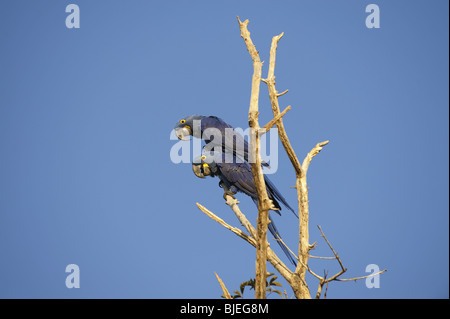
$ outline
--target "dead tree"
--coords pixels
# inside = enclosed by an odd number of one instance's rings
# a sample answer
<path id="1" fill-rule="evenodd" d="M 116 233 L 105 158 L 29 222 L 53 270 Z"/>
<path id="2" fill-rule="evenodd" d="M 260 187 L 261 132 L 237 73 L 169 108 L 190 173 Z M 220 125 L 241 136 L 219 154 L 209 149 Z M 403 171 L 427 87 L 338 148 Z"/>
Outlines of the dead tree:
<path id="1" fill-rule="evenodd" d="M 283 116 L 291 109 L 290 105 L 280 112 L 278 98 L 288 92 L 287 90 L 279 94 L 275 87 L 275 65 L 277 45 L 284 33 L 273 37 L 271 45 L 269 67 L 267 77 L 262 79 L 262 63 L 257 50 L 251 39 L 248 29 L 248 20 L 242 21 L 237 17 L 241 34 L 253 63 L 252 85 L 248 120 L 251 130 L 257 134 L 251 134 L 250 146 L 252 157 L 251 169 L 258 196 L 258 213 L 256 230 L 239 208 L 237 200 L 226 194 L 226 204 L 230 207 L 247 231 L 247 233 L 238 228 L 231 226 L 199 203 L 197 203 L 198 208 L 207 215 L 252 245 L 256 248 L 255 291 L 255 299 L 265 299 L 267 273 L 266 266 L 267 260 L 283 276 L 291 287 L 297 299 L 311 299 L 311 293 L 305 279 L 307 271 L 319 280 L 319 284 L 315 297 L 320 298 L 324 286 L 328 287 L 330 281 L 353 281 L 384 273 L 386 269 L 374 274 L 355 278 L 342 279 L 339 277 L 347 271 L 341 260 L 325 236 L 320 226 L 318 226 L 322 236 L 335 256 L 326 259 L 334 259 L 339 263 L 341 270 L 333 276 L 320 276 L 310 269 L 308 262 L 309 258 L 326 258 L 310 256 L 310 250 L 316 246 L 309 243 L 309 206 L 307 180 L 307 171 L 312 160 L 329 141 L 320 142 L 307 154 L 301 164 L 290 143 L 283 124 Z M 260 145 L 260 136 L 270 130 L 276 124 L 281 142 L 291 162 L 295 173 L 299 215 L 299 229 L 298 254 L 294 253 L 284 244 L 298 261 L 296 269 L 293 271 L 284 264 L 270 247 L 267 241 L 268 217 L 269 211 L 273 206 L 267 195 L 264 178 L 261 166 Z M 267 85 L 274 119 L 262 127 L 258 124 L 259 112 L 258 104 L 261 81 Z M 226 298 L 231 298 L 229 293 L 221 279 L 216 275 Z"/>

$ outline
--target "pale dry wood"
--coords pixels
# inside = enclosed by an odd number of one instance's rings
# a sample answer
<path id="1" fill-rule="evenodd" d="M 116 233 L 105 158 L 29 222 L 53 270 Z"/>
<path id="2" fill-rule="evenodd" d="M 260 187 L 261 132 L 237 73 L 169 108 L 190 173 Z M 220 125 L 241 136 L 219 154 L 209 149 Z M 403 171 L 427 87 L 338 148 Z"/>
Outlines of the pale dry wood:
<path id="1" fill-rule="evenodd" d="M 226 194 L 226 203 L 233 211 L 240 222 L 246 229 L 249 234 L 254 238 L 256 238 L 256 230 L 252 224 L 248 220 L 242 212 L 237 204 L 240 203 L 236 199 Z M 267 259 L 272 265 L 288 282 L 292 280 L 292 272 L 279 258 L 276 254 L 270 247 L 268 244 L 267 255 Z"/>
<path id="2" fill-rule="evenodd" d="M 234 233 L 246 241 L 253 246 L 256 247 L 256 240 L 251 236 L 249 236 L 239 229 L 228 224 L 224 220 L 217 216 L 201 204 L 197 203 L 197 207 L 204 213 L 209 217 Z M 292 279 L 293 272 L 283 263 L 272 249 L 268 247 L 267 255 L 267 259 L 278 272 L 279 272 L 289 283 Z M 235 214 L 241 223 L 247 230 L 251 235 L 252 233 L 256 234 L 256 230 L 246 217 L 240 210 L 237 204 L 239 202 L 227 194 L 227 203 Z"/>
<path id="3" fill-rule="evenodd" d="M 240 210 L 239 206 L 236 204 L 240 203 L 234 198 L 228 195 L 226 197 L 226 203 L 233 211 L 240 222 L 242 226 L 244 226 L 248 233 L 255 239 L 256 239 L 256 232 L 255 228 L 251 224 L 245 216 Z"/>
<path id="4" fill-rule="evenodd" d="M 270 53 L 269 68 L 267 77 L 264 81 L 267 85 L 273 113 L 274 117 L 277 117 L 280 113 L 280 109 L 278 101 L 278 97 L 288 92 L 287 90 L 282 93 L 278 93 L 275 87 L 275 78 L 274 74 L 275 70 L 276 55 L 277 45 L 284 33 L 281 34 L 272 38 Z M 280 118 L 276 123 L 280 140 L 292 164 L 297 175 L 301 174 L 301 165 L 290 143 L 287 135 L 285 130 L 282 118 Z"/>
<path id="5" fill-rule="evenodd" d="M 258 197 L 257 237 L 256 258 L 255 295 L 255 299 L 266 299 L 266 272 L 267 250 L 267 229 L 269 221 L 268 214 L 272 204 L 268 197 L 264 177 L 261 166 L 260 147 L 260 135 L 256 133 L 251 135 L 250 146 L 251 170 Z M 260 127 L 258 120 L 259 115 L 258 106 L 261 77 L 262 65 L 259 55 L 252 41 L 247 27 L 249 22 L 247 19 L 243 22 L 237 17 L 242 37 L 244 41 L 252 59 L 254 72 L 253 71 L 251 94 L 248 119 L 250 128 L 255 132 L 259 132 Z"/>
<path id="6" fill-rule="evenodd" d="M 302 261 L 297 266 L 296 272 L 304 278 L 307 268 L 304 266 L 308 264 L 309 252 L 313 246 L 309 244 L 309 205 L 307 181 L 307 173 L 311 160 L 321 151 L 323 146 L 328 145 L 328 140 L 317 144 L 308 154 L 304 160 L 301 168 L 300 175 L 297 175 L 296 184 L 298 201 L 299 203 L 299 217 L 300 221 L 299 232 L 299 259 Z"/>
<path id="7" fill-rule="evenodd" d="M 305 280 L 306 268 L 309 256 L 309 251 L 312 247 L 309 243 L 309 212 L 308 197 L 306 179 L 306 175 L 303 171 L 302 166 L 291 145 L 283 124 L 283 119 L 280 117 L 276 123 L 278 130 L 278 135 L 296 173 L 296 181 L 297 197 L 299 205 L 299 232 L 298 263 L 293 278 L 293 288 L 296 298 L 303 299 L 307 299 L 311 298 L 309 288 Z M 277 45 L 283 34 L 281 34 L 272 38 L 268 75 L 264 81 L 268 88 L 274 118 L 278 118 L 280 111 L 278 97 L 288 92 L 278 93 L 275 87 L 275 66 Z"/>
<path id="8" fill-rule="evenodd" d="M 287 88 L 284 92 L 280 93 L 277 94 L 277 97 L 279 97 L 287 93 L 288 93 L 288 89 Z"/>
<path id="9" fill-rule="evenodd" d="M 328 289 L 328 284 L 332 281 L 354 281 L 358 280 L 372 277 L 383 273 L 388 270 L 385 269 L 376 273 L 364 276 L 351 278 L 343 279 L 338 278 L 348 270 L 344 267 L 342 262 L 340 258 L 323 232 L 321 226 L 318 225 L 318 229 L 319 229 L 321 233 L 321 237 L 323 237 L 331 251 L 332 251 L 335 257 L 333 259 L 337 260 L 341 268 L 339 272 L 329 278 L 328 278 L 328 272 L 322 277 L 316 274 L 307 266 L 307 270 L 314 276 L 319 279 L 319 285 L 316 294 L 315 298 L 318 299 L 320 298 L 323 287 L 326 283 L 326 288 L 324 297 L 326 298 L 326 294 Z"/>
<path id="10" fill-rule="evenodd" d="M 279 119 L 285 115 L 287 111 L 291 110 L 291 106 L 287 106 L 281 113 L 276 116 L 270 121 L 262 128 L 260 130 L 260 134 L 264 134 L 270 130 L 276 123 Z"/>
<path id="11" fill-rule="evenodd" d="M 323 237 L 330 249 L 333 253 L 339 264 L 342 270 L 342 271 L 346 271 L 346 270 L 343 265 L 337 253 L 333 248 L 323 232 L 321 226 L 319 225 L 317 226 L 321 233 L 321 237 Z"/>
<path id="12" fill-rule="evenodd" d="M 308 262 L 310 248 L 309 241 L 309 209 L 308 192 L 306 184 L 306 176 L 302 174 L 296 178 L 297 193 L 297 197 L 299 205 L 299 242 L 298 251 L 299 261 L 300 261 L 297 265 L 295 272 L 300 278 L 305 279 L 306 270 L 305 266 Z M 302 287 L 300 283 L 297 292 L 299 298 L 310 298 L 309 287 Z"/>
<path id="13" fill-rule="evenodd" d="M 298 298 L 311 298 L 309 288 L 306 283 L 305 278 L 310 249 L 314 246 L 309 244 L 309 208 L 308 191 L 306 175 L 309 165 L 313 157 L 318 154 L 324 145 L 328 144 L 328 141 L 317 144 L 308 154 L 304 160 L 302 166 L 291 145 L 284 127 L 279 105 L 278 98 L 288 92 L 278 93 L 275 86 L 275 66 L 277 45 L 283 34 L 281 34 L 272 38 L 268 75 L 263 81 L 267 85 L 273 113 L 278 130 L 279 137 L 296 173 L 296 181 L 297 197 L 299 205 L 299 237 L 298 258 L 299 262 L 295 271 L 297 278 L 294 289 L 295 296 Z"/>
<path id="14" fill-rule="evenodd" d="M 311 160 L 312 162 L 313 157 L 314 157 L 324 148 L 322 147 L 326 145 L 329 143 L 328 139 L 327 141 L 321 142 L 316 145 L 308 154 L 305 158 L 302 165 L 303 172 L 306 176 Z"/>
<path id="15" fill-rule="evenodd" d="M 324 259 L 329 259 L 327 260 L 336 259 L 335 257 L 330 257 L 316 256 L 310 255 L 309 258 Z"/>
<path id="16" fill-rule="evenodd" d="M 379 271 L 379 272 L 364 276 L 352 278 L 343 278 L 345 279 L 336 278 L 335 281 L 343 281 L 341 282 L 348 281 L 354 281 L 362 279 L 364 279 L 379 275 L 387 271 L 387 269 L 386 269 Z"/>
<path id="17" fill-rule="evenodd" d="M 281 93 L 276 92 L 274 71 L 277 45 L 283 34 L 273 37 L 270 53 L 270 59 L 268 75 L 266 79 L 261 78 L 262 63 L 258 53 L 250 37 L 250 33 L 247 28 L 249 21 L 241 22 L 238 16 L 239 25 L 241 32 L 241 36 L 244 40 L 253 62 L 254 70 L 252 81 L 252 87 L 249 111 L 249 124 L 253 131 L 260 132 L 251 139 L 252 173 L 258 195 L 258 208 L 257 231 L 240 210 L 237 204 L 239 203 L 233 196 L 225 195 L 226 201 L 250 236 L 239 229 L 231 226 L 201 205 L 197 203 L 198 208 L 211 218 L 236 234 L 257 248 L 256 275 L 256 298 L 265 298 L 266 260 L 270 262 L 274 267 L 287 281 L 293 290 L 296 298 L 311 298 L 309 288 L 305 280 L 306 270 L 319 280 L 319 286 L 315 297 L 320 298 L 323 287 L 326 283 L 325 298 L 328 290 L 328 284 L 332 281 L 354 281 L 378 275 L 384 273 L 387 269 L 366 276 L 344 279 L 338 278 L 347 270 L 319 226 L 322 236 L 336 257 L 321 257 L 309 255 L 309 251 L 314 248 L 316 243 L 309 245 L 309 209 L 308 190 L 306 176 L 311 161 L 329 141 L 318 143 L 307 155 L 301 165 L 292 147 L 285 131 L 282 118 L 291 107 L 289 105 L 281 114 L 277 98 L 288 93 L 288 89 Z M 280 139 L 296 173 L 296 186 L 290 188 L 296 188 L 299 205 L 299 252 L 298 257 L 281 241 L 298 260 L 298 264 L 295 273 L 291 271 L 278 257 L 269 246 L 267 239 L 268 212 L 274 205 L 268 198 L 261 166 L 259 136 L 271 129 L 273 125 L 277 125 Z M 274 118 L 261 129 L 258 122 L 258 106 L 260 83 L 262 81 L 267 84 Z M 331 259 L 336 259 L 341 267 L 339 272 L 328 278 L 328 270 L 322 277 L 312 271 L 308 265 L 308 258 Z M 229 294 L 220 278 L 216 275 L 223 290 L 228 299 Z"/>
<path id="18" fill-rule="evenodd" d="M 221 287 L 223 292 L 226 299 L 232 299 L 231 295 L 230 294 L 225 285 L 221 279 L 217 274 L 215 271 L 214 274 L 215 274 L 218 281 Z"/>
<path id="19" fill-rule="evenodd" d="M 248 31 L 248 20 L 241 22 L 238 16 L 241 36 L 244 40 L 253 62 L 254 70 L 252 81 L 252 87 L 249 111 L 249 125 L 254 131 L 259 132 L 251 141 L 252 167 L 252 173 L 258 193 L 258 211 L 257 230 L 252 226 L 241 212 L 237 206 L 237 201 L 231 197 L 227 198 L 227 202 L 251 236 L 244 237 L 239 232 L 235 233 L 257 247 L 256 285 L 259 291 L 255 298 L 265 298 L 265 263 L 262 269 L 261 252 L 266 252 L 265 262 L 266 258 L 289 283 L 293 290 L 296 298 L 311 298 L 309 288 L 305 280 L 306 271 L 310 272 L 313 276 L 319 279 L 319 286 L 315 298 L 320 298 L 323 287 L 326 283 L 325 298 L 327 293 L 329 281 L 348 281 L 366 278 L 381 274 L 387 270 L 385 269 L 375 274 L 347 279 L 337 278 L 347 271 L 339 257 L 332 247 L 319 226 L 321 233 L 335 257 L 324 257 L 310 256 L 309 252 L 316 244 L 309 245 L 309 208 L 308 191 L 306 175 L 311 161 L 329 141 L 318 143 L 307 155 L 301 165 L 292 147 L 285 131 L 282 118 L 290 108 L 290 105 L 281 113 L 277 97 L 287 94 L 288 90 L 278 93 L 275 87 L 275 78 L 274 74 L 277 45 L 283 34 L 273 37 L 271 46 L 269 68 L 267 79 L 261 79 L 262 63 Z M 299 209 L 299 245 L 298 264 L 295 272 L 290 271 L 279 259 L 268 246 L 267 239 L 268 210 L 272 207 L 272 203 L 268 200 L 261 165 L 261 161 L 259 149 L 259 135 L 268 131 L 273 125 L 277 125 L 279 136 L 283 146 L 292 164 L 296 174 L 296 186 Z M 274 118 L 260 130 L 258 121 L 258 104 L 260 84 L 261 80 L 267 84 Z M 338 273 L 328 278 L 328 271 L 322 277 L 313 272 L 308 265 L 308 257 L 324 259 L 336 259 L 342 268 Z M 232 227 L 223 225 L 229 229 L 235 229 Z M 295 255 L 288 247 L 290 252 Z"/>
<path id="20" fill-rule="evenodd" d="M 226 223 L 224 220 L 217 216 L 205 207 L 202 205 L 198 203 L 196 203 L 197 207 L 209 217 L 228 229 L 254 246 L 256 246 L 256 242 L 254 238 L 251 237 L 245 233 L 240 229 L 239 228 L 233 227 Z"/>

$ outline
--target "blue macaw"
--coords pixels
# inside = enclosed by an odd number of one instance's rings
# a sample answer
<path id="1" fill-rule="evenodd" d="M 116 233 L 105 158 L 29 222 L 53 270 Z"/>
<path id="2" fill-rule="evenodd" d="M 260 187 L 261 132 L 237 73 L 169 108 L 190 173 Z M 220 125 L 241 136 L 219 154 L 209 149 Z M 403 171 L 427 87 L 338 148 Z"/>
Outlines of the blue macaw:
<path id="1" fill-rule="evenodd" d="M 209 176 L 213 177 L 218 176 L 220 180 L 219 184 L 222 188 L 224 184 L 228 190 L 224 194 L 224 199 L 227 195 L 234 196 L 237 192 L 241 192 L 251 197 L 254 203 L 258 205 L 257 201 L 258 199 L 255 185 L 254 184 L 250 165 L 246 162 L 237 161 L 235 156 L 229 153 L 222 153 L 218 154 L 209 152 L 194 160 L 192 164 L 192 168 L 195 175 L 200 178 L 205 178 L 205 176 Z M 280 211 L 281 209 L 280 202 L 293 213 L 298 219 L 298 216 L 267 176 L 264 175 L 267 192 L 269 199 L 273 201 L 274 211 L 281 215 Z M 292 256 L 286 246 L 277 239 L 282 239 L 273 220 L 269 215 L 270 222 L 268 228 L 286 255 L 293 264 L 296 265 L 296 261 Z"/>
<path id="2" fill-rule="evenodd" d="M 184 118 L 177 122 L 174 128 L 177 136 L 180 140 L 189 140 L 185 137 L 191 135 L 200 139 L 204 139 L 208 146 L 208 151 L 214 147 L 219 146 L 222 151 L 230 153 L 249 162 L 249 145 L 242 135 L 235 131 L 232 126 L 216 116 L 210 116 L 192 115 Z M 216 129 L 220 131 L 223 140 L 209 140 L 210 136 L 204 136 L 204 132 L 208 129 Z M 262 166 L 269 166 L 266 162 L 262 161 Z M 198 125 L 195 128 L 194 125 Z"/>

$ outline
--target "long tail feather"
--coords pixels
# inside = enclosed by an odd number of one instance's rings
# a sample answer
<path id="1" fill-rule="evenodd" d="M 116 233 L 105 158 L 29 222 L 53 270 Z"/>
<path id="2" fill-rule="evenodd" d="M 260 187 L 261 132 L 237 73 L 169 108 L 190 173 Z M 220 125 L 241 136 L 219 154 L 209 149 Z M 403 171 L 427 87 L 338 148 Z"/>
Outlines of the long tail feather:
<path id="1" fill-rule="evenodd" d="M 281 241 L 281 236 L 278 231 L 273 220 L 269 215 L 270 222 L 268 226 L 269 231 L 271 232 L 277 242 L 278 243 L 285 254 L 295 267 L 297 264 L 297 263 L 288 249 Z"/>
<path id="2" fill-rule="evenodd" d="M 270 222 L 268 226 L 268 228 L 278 244 L 280 246 L 284 253 L 288 258 L 295 267 L 297 264 L 296 260 L 295 260 L 290 252 L 287 248 L 281 241 L 281 236 L 276 227 L 275 223 L 269 213 L 269 218 Z M 258 204 L 257 200 L 253 198 L 253 202 L 254 202 L 257 207 L 259 205 Z"/>
<path id="3" fill-rule="evenodd" d="M 263 176 L 265 177 L 266 188 L 267 186 L 268 191 L 273 197 L 281 202 L 298 218 L 298 216 L 297 214 L 292 207 L 288 204 L 286 200 L 281 194 L 275 186 L 270 180 L 267 176 Z"/>

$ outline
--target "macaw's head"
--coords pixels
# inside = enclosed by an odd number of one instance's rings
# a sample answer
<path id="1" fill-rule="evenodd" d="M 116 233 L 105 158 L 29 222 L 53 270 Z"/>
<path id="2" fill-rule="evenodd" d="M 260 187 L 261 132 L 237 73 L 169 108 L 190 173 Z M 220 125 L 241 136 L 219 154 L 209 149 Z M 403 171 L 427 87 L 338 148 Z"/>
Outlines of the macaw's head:
<path id="1" fill-rule="evenodd" d="M 184 118 L 183 118 L 177 122 L 174 128 L 175 130 L 176 136 L 181 140 L 189 140 L 189 139 L 185 137 L 188 136 L 193 135 L 194 131 L 194 124 L 199 125 L 201 120 L 205 116 L 196 115 L 192 115 Z"/>
<path id="2" fill-rule="evenodd" d="M 192 165 L 192 169 L 195 175 L 200 178 L 205 178 L 205 176 L 209 176 L 214 177 L 217 172 L 217 166 L 215 161 L 214 160 L 214 155 L 203 155 L 194 159 Z"/>

